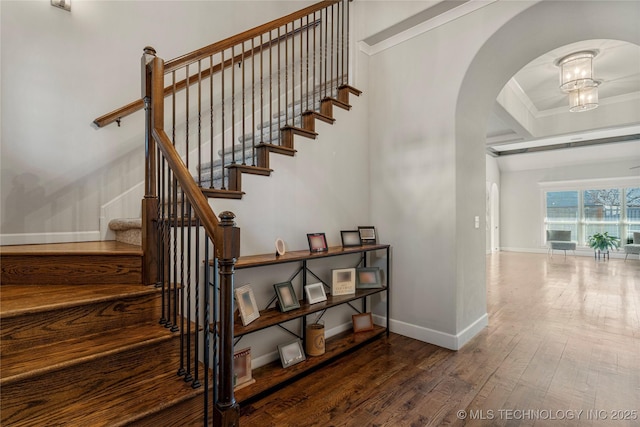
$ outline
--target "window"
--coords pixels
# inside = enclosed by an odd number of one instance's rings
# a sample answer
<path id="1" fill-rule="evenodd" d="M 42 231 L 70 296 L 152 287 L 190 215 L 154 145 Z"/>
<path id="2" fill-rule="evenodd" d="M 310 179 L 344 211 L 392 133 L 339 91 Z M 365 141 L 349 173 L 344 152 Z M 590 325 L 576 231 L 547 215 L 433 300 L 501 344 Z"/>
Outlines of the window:
<path id="1" fill-rule="evenodd" d="M 583 204 L 585 236 L 590 236 L 596 233 L 602 233 L 607 232 L 613 236 L 621 236 L 621 225 L 620 221 L 621 215 L 620 189 L 614 189 L 584 190 L 583 195 Z"/>
<path id="2" fill-rule="evenodd" d="M 571 230 L 572 239 L 576 239 L 578 231 L 577 227 L 579 216 L 579 204 L 578 191 L 561 191 L 557 192 L 547 192 L 546 195 L 547 217 L 546 216 L 547 229 L 560 230 Z"/>
<path id="3" fill-rule="evenodd" d="M 626 236 L 627 240 L 622 242 L 623 244 L 632 242 L 633 236 L 633 232 L 640 232 L 640 187 L 626 189 L 626 193 L 624 209 L 626 220 L 626 234 L 621 234 Z"/>
<path id="4" fill-rule="evenodd" d="M 589 236 L 597 232 L 607 232 L 611 235 L 621 237 L 621 243 L 625 244 L 632 236 L 634 231 L 640 231 L 640 187 L 629 187 L 625 188 L 606 188 L 577 190 L 545 191 L 545 226 L 547 230 L 571 230 L 572 240 L 576 241 L 581 245 L 586 245 Z"/>

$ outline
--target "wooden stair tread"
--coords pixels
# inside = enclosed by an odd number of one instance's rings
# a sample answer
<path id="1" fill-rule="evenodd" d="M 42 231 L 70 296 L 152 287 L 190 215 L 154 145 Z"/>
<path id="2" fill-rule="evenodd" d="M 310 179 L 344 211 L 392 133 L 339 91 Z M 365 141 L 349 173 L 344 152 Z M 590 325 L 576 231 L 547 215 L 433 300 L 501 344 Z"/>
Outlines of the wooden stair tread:
<path id="1" fill-rule="evenodd" d="M 257 148 L 263 147 L 265 148 L 270 152 L 276 153 L 278 154 L 290 156 L 294 156 L 297 150 L 288 147 L 277 145 L 265 143 L 262 143 L 257 146 Z"/>
<path id="2" fill-rule="evenodd" d="M 8 354 L 4 351 L 0 356 L 0 386 L 37 375 L 86 362 L 106 355 L 124 351 L 130 348 L 148 345 L 171 339 L 175 334 L 155 322 L 150 322 L 117 329 L 87 336 L 77 337 L 54 343 L 25 349 Z"/>
<path id="3" fill-rule="evenodd" d="M 326 115 L 318 111 L 310 110 L 302 114 L 304 115 L 308 115 L 312 116 L 317 119 L 329 124 L 334 124 L 336 119 L 332 117 Z"/>
<path id="4" fill-rule="evenodd" d="M 296 135 L 302 136 L 305 137 L 312 139 L 316 139 L 318 135 L 315 131 L 311 131 L 306 129 L 290 125 L 286 125 L 281 128 L 281 131 L 289 131 Z"/>
<path id="5" fill-rule="evenodd" d="M 124 298 L 156 293 L 158 289 L 152 286 L 136 285 L 115 285 L 111 284 L 71 285 L 58 284 L 54 285 L 4 285 L 0 286 L 1 301 L 0 310 L 0 318 L 4 319 L 20 315 L 36 313 L 103 301 L 114 300 Z"/>
<path id="6" fill-rule="evenodd" d="M 143 255 L 142 249 L 140 246 L 123 243 L 115 240 L 111 241 L 76 242 L 68 243 L 40 244 L 0 246 L 0 256 L 17 255 L 75 255 L 73 254 L 85 255 Z"/>
<path id="7" fill-rule="evenodd" d="M 176 373 L 180 363 L 179 349 L 177 345 L 168 357 L 168 363 L 157 364 L 152 358 L 140 362 L 139 368 L 131 372 L 124 372 L 118 376 L 110 375 L 95 377 L 95 387 L 89 392 L 81 392 L 69 389 L 63 383 L 55 384 L 44 384 L 36 383 L 24 390 L 24 400 L 29 401 L 43 398 L 41 387 L 48 388 L 53 397 L 64 392 L 65 404 L 60 405 L 42 402 L 47 409 L 33 414 L 28 420 L 12 422 L 11 418 L 7 420 L 13 426 L 54 425 L 123 426 L 141 420 L 145 417 L 166 409 L 181 402 L 194 398 L 200 399 L 205 387 L 194 388 Z M 113 370 L 117 371 L 118 367 L 114 365 Z M 6 408 L 13 411 L 17 408 Z M 200 382 L 204 383 L 203 377 Z"/>
<path id="8" fill-rule="evenodd" d="M 240 191 L 228 190 L 208 188 L 201 188 L 201 190 L 205 196 L 213 198 L 239 199 L 241 199 L 245 192 Z"/>
<path id="9" fill-rule="evenodd" d="M 231 169 L 235 169 L 239 170 L 243 173 L 251 174 L 256 175 L 269 176 L 273 170 L 269 168 L 265 168 L 256 166 L 236 164 L 232 164 L 225 167 Z"/>

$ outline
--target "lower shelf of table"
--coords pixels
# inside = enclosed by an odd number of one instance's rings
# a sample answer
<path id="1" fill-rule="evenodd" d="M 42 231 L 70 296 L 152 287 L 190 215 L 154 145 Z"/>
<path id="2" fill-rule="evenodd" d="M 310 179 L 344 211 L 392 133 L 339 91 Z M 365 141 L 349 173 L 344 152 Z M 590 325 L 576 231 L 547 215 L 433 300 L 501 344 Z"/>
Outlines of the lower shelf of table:
<path id="1" fill-rule="evenodd" d="M 342 354 L 348 351 L 366 343 L 386 333 L 387 329 L 376 325 L 372 331 L 354 333 L 351 331 L 346 331 L 327 339 L 325 343 L 325 354 L 318 356 L 307 356 L 306 360 L 302 362 L 284 369 L 279 360 L 253 370 L 252 375 L 255 380 L 255 383 L 240 389 L 235 392 L 236 402 L 241 403 L 251 400 L 288 382 L 303 376 L 307 372 L 336 358 Z"/>

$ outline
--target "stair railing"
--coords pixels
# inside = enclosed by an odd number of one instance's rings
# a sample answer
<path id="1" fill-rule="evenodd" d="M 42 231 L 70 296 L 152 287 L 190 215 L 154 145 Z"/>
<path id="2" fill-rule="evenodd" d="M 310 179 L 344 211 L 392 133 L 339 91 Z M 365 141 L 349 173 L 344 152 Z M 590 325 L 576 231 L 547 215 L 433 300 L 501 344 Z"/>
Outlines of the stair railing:
<path id="1" fill-rule="evenodd" d="M 143 202 L 143 245 L 146 283 L 155 283 L 162 288 L 162 324 L 181 335 L 181 359 L 178 373 L 194 387 L 205 386 L 204 423 L 209 426 L 208 416 L 213 413 L 214 425 L 231 426 L 238 424 L 238 408 L 233 391 L 233 287 L 234 264 L 240 253 L 240 229 L 235 226 L 233 212 L 223 212 L 218 220 L 206 196 L 239 197 L 240 172 L 267 174 L 262 160 L 268 152 L 293 151 L 293 134 L 314 135 L 313 118 L 331 118 L 329 104 L 343 100 L 343 88 L 348 85 L 348 0 L 326 0 L 243 33 L 213 44 L 165 63 L 150 46 L 145 49 L 142 59 L 143 74 L 142 101 L 133 103 L 95 120 L 97 127 L 109 124 L 141 108 L 145 109 L 145 194 Z M 212 247 L 216 262 L 219 289 L 212 288 L 209 259 Z M 204 343 L 200 342 L 199 330 L 204 330 Z M 208 392 L 212 380 L 213 400 Z M 204 279 L 198 273 L 204 264 Z"/>

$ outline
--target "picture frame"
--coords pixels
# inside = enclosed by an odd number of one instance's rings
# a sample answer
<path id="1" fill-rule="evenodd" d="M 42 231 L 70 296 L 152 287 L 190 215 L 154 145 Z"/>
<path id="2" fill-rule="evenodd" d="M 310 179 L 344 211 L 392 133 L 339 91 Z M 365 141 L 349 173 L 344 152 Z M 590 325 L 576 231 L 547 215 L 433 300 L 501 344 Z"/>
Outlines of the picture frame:
<path id="1" fill-rule="evenodd" d="M 325 233 L 308 233 L 307 236 L 310 252 L 323 252 L 328 251 L 328 248 Z"/>
<path id="2" fill-rule="evenodd" d="M 275 242 L 275 246 L 276 252 L 275 256 L 278 257 L 284 255 L 285 255 L 286 251 L 285 243 L 283 239 L 279 238 L 277 238 Z"/>
<path id="3" fill-rule="evenodd" d="M 376 267 L 362 267 L 356 269 L 356 289 L 368 289 L 383 288 L 381 277 L 381 273 L 380 268 Z"/>
<path id="4" fill-rule="evenodd" d="M 233 356 L 234 362 L 234 390 L 238 390 L 251 384 L 255 383 L 255 379 L 252 378 L 251 353 L 250 347 L 235 351 Z"/>
<path id="5" fill-rule="evenodd" d="M 305 353 L 302 346 L 302 342 L 298 337 L 294 340 L 283 344 L 278 345 L 278 350 L 283 368 L 287 368 L 288 367 L 302 362 L 306 360 Z"/>
<path id="6" fill-rule="evenodd" d="M 344 268 L 340 269 L 332 269 L 332 276 L 331 295 L 333 296 L 353 294 L 356 292 L 356 268 Z"/>
<path id="7" fill-rule="evenodd" d="M 371 244 L 377 244 L 377 238 L 376 231 L 374 226 L 358 226 L 358 229 L 362 245 Z"/>
<path id="8" fill-rule="evenodd" d="M 353 327 L 354 333 L 370 331 L 374 329 L 372 314 L 369 311 L 368 313 L 354 314 L 352 317 Z"/>
<path id="9" fill-rule="evenodd" d="M 235 297 L 237 306 L 238 306 L 243 326 L 246 326 L 261 316 L 257 305 L 253 291 L 249 283 L 234 290 Z"/>
<path id="10" fill-rule="evenodd" d="M 361 246 L 362 244 L 359 231 L 357 230 L 341 230 L 342 247 L 350 247 Z"/>
<path id="11" fill-rule="evenodd" d="M 277 296 L 278 304 L 279 308 L 281 312 L 286 312 L 300 307 L 300 303 L 295 293 L 293 286 L 291 282 L 281 282 L 273 285 Z"/>
<path id="12" fill-rule="evenodd" d="M 324 285 L 320 282 L 316 283 L 305 286 L 305 292 L 308 304 L 314 304 L 328 300 L 325 292 Z"/>

